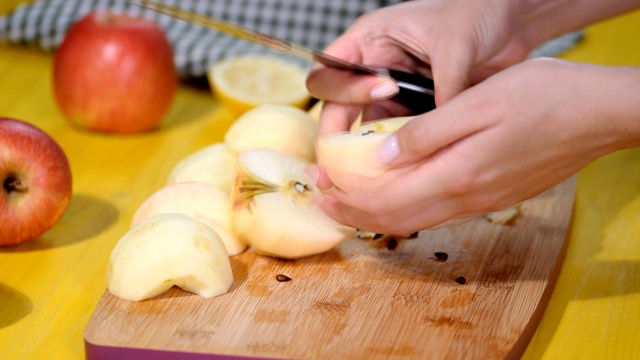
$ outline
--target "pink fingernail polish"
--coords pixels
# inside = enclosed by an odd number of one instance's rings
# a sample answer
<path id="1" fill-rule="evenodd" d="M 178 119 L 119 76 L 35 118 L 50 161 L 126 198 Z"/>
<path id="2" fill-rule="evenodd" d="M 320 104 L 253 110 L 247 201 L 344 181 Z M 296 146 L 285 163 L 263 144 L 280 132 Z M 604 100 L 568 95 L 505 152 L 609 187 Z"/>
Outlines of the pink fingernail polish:
<path id="1" fill-rule="evenodd" d="M 398 85 L 394 82 L 390 81 L 386 81 L 381 84 L 373 88 L 370 93 L 370 96 L 373 100 L 384 99 L 388 98 L 398 93 L 399 89 Z"/>

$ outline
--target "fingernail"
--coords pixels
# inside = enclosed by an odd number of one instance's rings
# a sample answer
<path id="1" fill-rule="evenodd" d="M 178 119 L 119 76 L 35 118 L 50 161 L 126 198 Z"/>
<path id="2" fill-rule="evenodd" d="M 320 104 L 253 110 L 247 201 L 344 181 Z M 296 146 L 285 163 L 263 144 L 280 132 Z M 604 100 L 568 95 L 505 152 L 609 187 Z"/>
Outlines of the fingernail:
<path id="1" fill-rule="evenodd" d="M 386 138 L 381 145 L 378 150 L 378 156 L 379 160 L 382 164 L 387 165 L 392 164 L 400 155 L 400 149 L 397 136 L 394 134 Z"/>
<path id="2" fill-rule="evenodd" d="M 391 81 L 386 81 L 378 85 L 373 88 L 370 93 L 370 96 L 373 100 L 384 99 L 391 97 L 399 92 L 399 87 L 395 82 Z"/>

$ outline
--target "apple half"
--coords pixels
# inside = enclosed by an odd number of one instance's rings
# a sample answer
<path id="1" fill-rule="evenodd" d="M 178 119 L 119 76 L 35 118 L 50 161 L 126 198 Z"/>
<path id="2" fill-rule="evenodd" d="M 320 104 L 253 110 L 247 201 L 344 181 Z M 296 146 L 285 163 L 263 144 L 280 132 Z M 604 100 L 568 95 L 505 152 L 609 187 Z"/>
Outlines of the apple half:
<path id="1" fill-rule="evenodd" d="M 264 148 L 276 150 L 302 158 L 308 161 L 315 161 L 315 153 L 314 142 L 317 136 L 318 124 L 307 112 L 292 106 L 271 104 L 266 104 L 254 108 L 241 115 L 230 127 L 226 133 L 224 139 L 229 148 L 236 153 L 255 148 Z"/>
<path id="2" fill-rule="evenodd" d="M 244 251 L 248 246 L 232 232 L 232 226 L 230 195 L 222 190 L 208 183 L 195 182 L 171 184 L 157 191 L 144 201 L 137 210 L 132 218 L 132 228 L 145 219 L 154 216 L 167 213 L 179 213 L 193 218 L 211 227 L 221 238 L 229 255 L 234 256 Z"/>
<path id="3" fill-rule="evenodd" d="M 313 180 L 305 171 L 310 163 L 292 155 L 268 149 L 251 149 L 239 153 L 236 179 L 232 195 L 232 207 L 235 232 L 258 253 L 281 258 L 293 259 L 321 253 L 329 250 L 344 240 L 355 234 L 355 229 L 341 224 L 333 220 L 318 207 L 317 201 L 321 195 Z"/>
<path id="4" fill-rule="evenodd" d="M 316 141 L 317 162 L 327 173 L 336 186 L 346 191 L 356 190 L 348 184 L 359 184 L 358 178 L 374 178 L 383 174 L 387 170 L 378 160 L 378 148 L 386 138 L 414 117 L 396 117 L 363 123 L 362 125 L 347 132 L 336 133 L 322 136 Z"/>
<path id="5" fill-rule="evenodd" d="M 174 285 L 205 298 L 209 298 L 226 293 L 233 283 L 233 276 L 229 258 L 222 240 L 209 226 L 182 214 L 162 214 L 144 220 L 128 231 L 118 242 L 112 251 L 107 268 L 107 288 L 110 293 L 125 300 L 140 301 L 162 294 Z"/>

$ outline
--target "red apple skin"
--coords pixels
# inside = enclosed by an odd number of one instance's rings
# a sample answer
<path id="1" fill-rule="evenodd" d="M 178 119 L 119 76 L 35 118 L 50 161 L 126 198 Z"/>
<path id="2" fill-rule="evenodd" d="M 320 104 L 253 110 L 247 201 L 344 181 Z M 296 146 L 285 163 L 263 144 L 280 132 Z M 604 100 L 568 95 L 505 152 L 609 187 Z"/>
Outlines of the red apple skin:
<path id="1" fill-rule="evenodd" d="M 68 207 L 72 194 L 72 176 L 69 163 L 65 154 L 58 144 L 46 133 L 33 125 L 14 119 L 0 117 L 0 178 L 2 186 L 0 190 L 0 246 L 17 245 L 35 239 L 58 222 Z"/>
<path id="2" fill-rule="evenodd" d="M 124 134 L 138 133 L 151 130 L 158 126 L 170 106 L 178 85 L 178 77 L 174 63 L 172 48 L 163 30 L 154 22 L 138 18 L 106 12 L 91 12 L 71 26 L 54 56 L 53 89 L 59 107 L 69 121 L 83 128 L 97 131 Z"/>

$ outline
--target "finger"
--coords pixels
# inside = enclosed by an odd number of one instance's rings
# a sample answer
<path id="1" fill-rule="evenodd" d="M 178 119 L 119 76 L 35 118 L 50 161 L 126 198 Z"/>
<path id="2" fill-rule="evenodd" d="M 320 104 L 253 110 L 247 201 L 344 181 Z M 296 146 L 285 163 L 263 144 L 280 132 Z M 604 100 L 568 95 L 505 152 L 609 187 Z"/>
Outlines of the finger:
<path id="1" fill-rule="evenodd" d="M 333 210 L 348 211 L 338 216 L 351 224 L 367 221 L 376 222 L 377 226 L 390 227 L 396 221 L 406 223 L 410 219 L 402 219 L 403 215 L 409 218 L 420 218 L 421 226 L 433 226 L 440 222 L 457 215 L 464 209 L 465 204 L 456 191 L 465 185 L 458 183 L 458 166 L 451 163 L 451 156 L 446 154 L 440 154 L 423 163 L 400 168 L 394 168 L 367 183 L 363 182 L 359 189 L 348 192 L 343 192 L 338 189 L 332 188 L 322 192 L 329 197 L 335 199 L 337 203 L 332 205 Z M 369 214 L 370 219 L 359 219 L 364 213 Z M 353 211 L 349 208 L 358 209 Z"/>
<path id="2" fill-rule="evenodd" d="M 368 121 L 382 119 L 392 117 L 407 116 L 413 113 L 411 109 L 405 106 L 401 103 L 393 100 L 386 101 L 377 102 L 367 105 L 363 108 L 362 117 L 362 121 Z"/>
<path id="3" fill-rule="evenodd" d="M 409 234 L 439 225 L 454 217 L 453 212 L 446 208 L 446 203 L 438 201 L 434 201 L 430 204 L 420 203 L 401 208 L 383 212 L 370 211 L 357 205 L 352 205 L 352 201 L 363 201 L 352 194 L 343 194 L 340 198 L 331 196 L 324 198 L 319 204 L 320 208 L 328 215 L 340 223 L 359 229 L 378 233 L 391 234 Z M 345 198 L 350 200 L 345 201 Z"/>
<path id="4" fill-rule="evenodd" d="M 325 102 L 321 112 L 318 127 L 318 136 L 321 136 L 337 132 L 341 132 L 348 131 L 351 125 L 357 118 L 362 110 L 362 106 L 346 105 L 330 102 Z"/>
<path id="5" fill-rule="evenodd" d="M 379 149 L 379 158 L 382 163 L 392 166 L 412 163 L 425 158 L 446 147 L 469 136 L 492 126 L 496 118 L 483 116 L 486 109 L 492 106 L 490 100 L 480 92 L 472 89 L 457 97 L 445 105 L 415 118 L 397 131 L 383 142 Z"/>
<path id="6" fill-rule="evenodd" d="M 325 100 L 347 104 L 366 104 L 383 99 L 390 98 L 399 92 L 399 87 L 393 79 L 374 75 L 355 74 L 353 71 L 334 69 L 323 66 L 315 65 L 308 74 L 306 81 L 306 85 L 310 94 L 314 97 Z"/>
<path id="7" fill-rule="evenodd" d="M 325 170 L 316 164 L 311 164 L 306 170 L 310 177 L 314 180 L 317 187 L 321 190 L 326 190 L 331 188 L 334 186 L 331 180 L 328 176 Z"/>
<path id="8" fill-rule="evenodd" d="M 461 43 L 448 44 L 452 47 L 445 52 L 435 51 L 431 55 L 431 64 L 435 86 L 435 96 L 437 106 L 441 106 L 452 99 L 470 86 L 470 73 L 475 61 L 475 54 L 472 47 Z"/>

